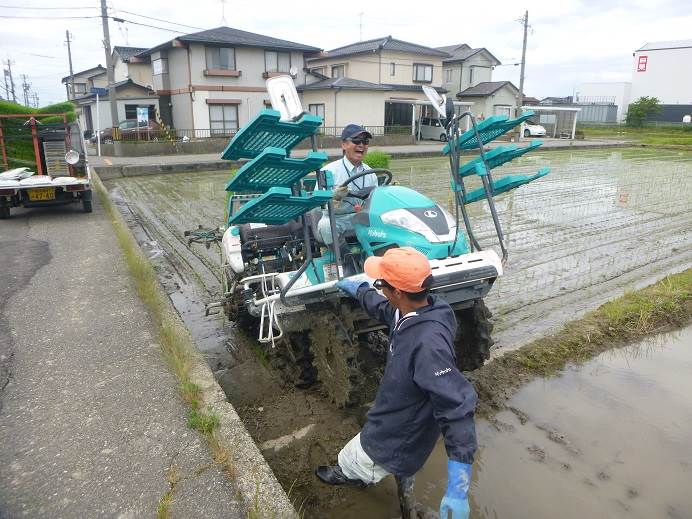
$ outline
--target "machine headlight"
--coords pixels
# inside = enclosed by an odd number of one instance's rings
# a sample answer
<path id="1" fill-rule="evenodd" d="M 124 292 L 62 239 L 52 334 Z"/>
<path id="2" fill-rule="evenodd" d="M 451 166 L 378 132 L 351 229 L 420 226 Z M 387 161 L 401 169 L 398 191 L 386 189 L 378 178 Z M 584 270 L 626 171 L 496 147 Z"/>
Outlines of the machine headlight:
<path id="1" fill-rule="evenodd" d="M 413 231 L 422 234 L 429 230 L 428 226 L 408 211 L 404 209 L 396 209 L 382 214 L 381 217 L 383 223 L 393 225 Z"/>

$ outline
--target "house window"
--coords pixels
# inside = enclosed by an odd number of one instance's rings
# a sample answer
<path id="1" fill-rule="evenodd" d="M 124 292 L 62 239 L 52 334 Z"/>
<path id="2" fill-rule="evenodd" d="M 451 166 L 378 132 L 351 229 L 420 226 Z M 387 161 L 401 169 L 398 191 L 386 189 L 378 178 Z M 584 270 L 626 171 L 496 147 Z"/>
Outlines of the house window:
<path id="1" fill-rule="evenodd" d="M 80 83 L 75 83 L 74 86 L 74 94 L 85 94 L 86 92 L 86 84 Z"/>
<path id="2" fill-rule="evenodd" d="M 206 63 L 207 69 L 236 70 L 235 57 L 235 52 L 234 48 L 218 47 L 206 47 Z"/>
<path id="3" fill-rule="evenodd" d="M 238 112 L 237 105 L 209 105 L 209 112 L 211 135 L 227 135 L 235 132 L 238 128 Z"/>
<path id="4" fill-rule="evenodd" d="M 289 73 L 291 62 L 290 57 L 290 53 L 286 52 L 269 51 L 265 51 L 265 72 L 282 72 Z"/>
<path id="5" fill-rule="evenodd" d="M 413 64 L 413 81 L 424 82 L 432 82 L 433 66 L 428 64 Z"/>
<path id="6" fill-rule="evenodd" d="M 157 59 L 152 61 L 153 74 L 156 75 L 164 74 L 168 73 L 168 61 L 165 57 L 160 59 Z"/>
<path id="7" fill-rule="evenodd" d="M 393 61 L 391 64 L 390 62 L 390 76 L 395 76 L 396 69 L 396 65 Z"/>
<path id="8" fill-rule="evenodd" d="M 321 117 L 324 122 L 325 114 L 325 105 L 323 104 L 309 104 L 309 112 L 314 115 Z"/>
<path id="9" fill-rule="evenodd" d="M 312 72 L 318 74 L 325 75 L 326 69 L 325 71 L 325 67 L 319 67 L 311 69 Z"/>
<path id="10" fill-rule="evenodd" d="M 452 82 L 453 69 L 445 69 L 445 82 L 448 83 Z"/>
<path id="11" fill-rule="evenodd" d="M 333 78 L 337 78 L 344 77 L 345 75 L 345 65 L 341 64 L 343 65 L 336 65 L 331 67 L 331 77 Z"/>
<path id="12" fill-rule="evenodd" d="M 125 104 L 125 120 L 137 120 L 137 108 L 145 105 Z M 156 110 L 155 105 L 147 105 L 148 111 L 148 119 L 154 121 L 156 120 Z"/>
<path id="13" fill-rule="evenodd" d="M 473 84 L 474 69 L 475 68 L 471 67 L 469 69 L 469 85 L 472 86 Z"/>

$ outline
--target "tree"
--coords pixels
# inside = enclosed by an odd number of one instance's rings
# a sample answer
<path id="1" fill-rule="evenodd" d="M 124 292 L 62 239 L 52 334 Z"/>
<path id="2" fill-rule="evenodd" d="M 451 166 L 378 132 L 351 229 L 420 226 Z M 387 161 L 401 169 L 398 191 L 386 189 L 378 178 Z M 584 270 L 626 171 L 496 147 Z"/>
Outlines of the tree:
<path id="1" fill-rule="evenodd" d="M 644 96 L 629 105 L 626 120 L 626 125 L 633 127 L 643 127 L 645 122 L 649 116 L 659 113 L 662 109 L 659 100 L 655 97 Z"/>

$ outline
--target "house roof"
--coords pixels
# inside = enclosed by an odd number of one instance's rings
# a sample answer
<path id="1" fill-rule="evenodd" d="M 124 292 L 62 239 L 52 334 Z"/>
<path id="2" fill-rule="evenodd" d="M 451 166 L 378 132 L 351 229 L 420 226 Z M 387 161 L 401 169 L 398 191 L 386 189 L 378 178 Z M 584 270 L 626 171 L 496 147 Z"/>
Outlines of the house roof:
<path id="1" fill-rule="evenodd" d="M 132 57 L 148 49 L 146 48 L 135 47 L 117 46 L 113 46 L 113 52 L 118 54 L 121 58 L 123 62 L 127 62 Z"/>
<path id="2" fill-rule="evenodd" d="M 540 100 L 534 97 L 530 96 L 523 96 L 523 105 L 535 105 L 539 104 Z"/>
<path id="3" fill-rule="evenodd" d="M 99 64 L 95 67 L 81 71 L 77 72 L 74 72 L 73 76 L 85 76 L 87 78 L 99 75 L 106 72 L 106 68 Z M 69 75 L 62 78 L 61 83 L 65 83 L 71 79 Z"/>
<path id="4" fill-rule="evenodd" d="M 662 50 L 684 48 L 688 48 L 692 47 L 692 38 L 687 40 L 663 41 L 659 42 L 655 42 L 647 43 L 636 51 L 653 50 Z"/>
<path id="5" fill-rule="evenodd" d="M 335 89 L 366 90 L 392 90 L 391 86 L 385 85 L 381 85 L 365 81 L 344 77 L 337 78 L 330 78 L 306 85 L 297 86 L 297 90 L 301 91 L 308 90 Z"/>
<path id="6" fill-rule="evenodd" d="M 156 97 L 153 90 L 149 88 L 135 82 L 130 79 L 127 79 L 122 81 L 114 83 L 113 85 L 116 89 L 120 89 L 129 86 L 134 86 L 146 91 L 153 97 Z M 87 100 L 91 98 L 95 98 L 96 94 L 90 93 L 83 96 L 76 98 L 76 101 L 80 101 L 79 102 Z M 107 95 L 101 97 L 101 99 L 107 99 L 109 95 L 105 94 Z"/>
<path id="7" fill-rule="evenodd" d="M 138 56 L 145 56 L 157 51 L 171 46 L 173 41 L 180 41 L 184 42 L 239 46 L 258 47 L 282 50 L 290 50 L 306 52 L 321 52 L 320 48 L 262 35 L 228 27 L 223 26 L 195 33 L 183 35 L 152 48 L 146 50 L 138 54 Z"/>
<path id="8" fill-rule="evenodd" d="M 518 91 L 517 87 L 513 85 L 510 81 L 499 81 L 497 82 L 482 82 L 476 85 L 458 93 L 456 97 L 483 97 L 491 95 L 505 86 L 509 86 Z"/>
<path id="9" fill-rule="evenodd" d="M 439 47 L 436 48 L 448 53 L 451 56 L 443 60 L 443 63 L 452 63 L 464 61 L 473 56 L 481 52 L 486 52 L 497 65 L 502 63 L 491 53 L 485 48 L 472 48 L 466 44 L 457 44 L 459 45 L 454 45 Z"/>
<path id="10" fill-rule="evenodd" d="M 442 57 L 448 57 L 448 53 L 441 51 L 437 49 L 416 44 L 396 39 L 391 36 L 388 36 L 354 43 L 325 52 L 320 56 L 312 59 L 321 59 L 337 57 L 342 57 L 366 53 L 373 53 L 382 50 L 386 50 L 411 53 L 422 55 Z"/>

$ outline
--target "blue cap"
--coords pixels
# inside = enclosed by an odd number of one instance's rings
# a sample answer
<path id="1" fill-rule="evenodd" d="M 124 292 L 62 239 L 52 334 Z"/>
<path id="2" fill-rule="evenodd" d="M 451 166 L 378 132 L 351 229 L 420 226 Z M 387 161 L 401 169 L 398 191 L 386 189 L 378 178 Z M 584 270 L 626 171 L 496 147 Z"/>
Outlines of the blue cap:
<path id="1" fill-rule="evenodd" d="M 343 141 L 354 138 L 363 134 L 367 134 L 367 138 L 372 138 L 372 135 L 362 126 L 355 124 L 348 124 L 342 131 L 341 136 L 341 140 Z"/>

